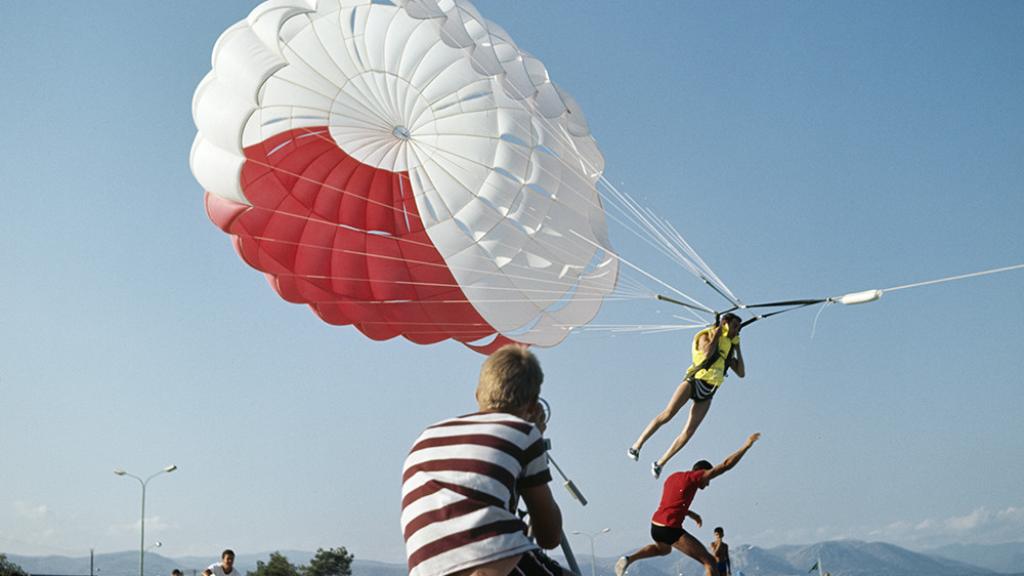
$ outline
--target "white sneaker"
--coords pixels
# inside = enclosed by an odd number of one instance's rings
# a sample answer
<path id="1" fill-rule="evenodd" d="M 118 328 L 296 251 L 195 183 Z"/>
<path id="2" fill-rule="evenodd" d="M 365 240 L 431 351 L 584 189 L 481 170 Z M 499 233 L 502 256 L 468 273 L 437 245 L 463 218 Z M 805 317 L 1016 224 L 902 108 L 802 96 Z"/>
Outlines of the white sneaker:
<path id="1" fill-rule="evenodd" d="M 640 453 L 639 451 L 631 447 L 627 449 L 627 457 L 634 461 L 638 461 Z"/>
<path id="2" fill-rule="evenodd" d="M 614 568 L 615 576 L 623 576 L 626 574 L 626 570 L 629 563 L 627 556 L 621 556 L 617 561 Z"/>
<path id="3" fill-rule="evenodd" d="M 655 461 L 651 465 L 651 473 L 654 478 L 657 479 L 659 478 L 662 470 L 662 466 Z"/>

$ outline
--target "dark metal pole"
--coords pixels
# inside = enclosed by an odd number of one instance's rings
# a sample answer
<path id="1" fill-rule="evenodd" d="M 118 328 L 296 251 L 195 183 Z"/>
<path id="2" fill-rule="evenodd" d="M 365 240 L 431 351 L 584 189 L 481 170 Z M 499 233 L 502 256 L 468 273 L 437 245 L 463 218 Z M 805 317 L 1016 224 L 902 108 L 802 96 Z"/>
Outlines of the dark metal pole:
<path id="1" fill-rule="evenodd" d="M 571 571 L 578 576 L 581 576 L 581 572 L 578 564 L 572 550 L 564 531 L 562 533 L 562 539 L 561 548 Z"/>

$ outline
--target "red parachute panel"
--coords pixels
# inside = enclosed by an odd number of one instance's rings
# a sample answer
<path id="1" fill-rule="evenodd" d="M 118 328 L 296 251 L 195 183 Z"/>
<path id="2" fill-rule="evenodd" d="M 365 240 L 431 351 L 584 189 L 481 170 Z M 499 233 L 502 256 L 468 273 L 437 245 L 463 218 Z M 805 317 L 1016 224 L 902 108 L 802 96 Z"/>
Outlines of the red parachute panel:
<path id="1" fill-rule="evenodd" d="M 326 127 L 292 129 L 244 150 L 247 160 L 242 169 L 241 186 L 252 207 L 206 194 L 207 214 L 216 225 L 232 236 L 239 255 L 251 266 L 266 273 L 274 289 L 288 302 L 309 304 L 326 323 L 354 326 L 370 338 L 381 340 L 402 336 L 421 345 L 452 338 L 484 354 L 512 341 L 500 335 L 484 346 L 470 345 L 497 333 L 470 304 L 423 228 L 407 173 L 396 173 L 362 164 L 343 152 L 331 138 Z"/>

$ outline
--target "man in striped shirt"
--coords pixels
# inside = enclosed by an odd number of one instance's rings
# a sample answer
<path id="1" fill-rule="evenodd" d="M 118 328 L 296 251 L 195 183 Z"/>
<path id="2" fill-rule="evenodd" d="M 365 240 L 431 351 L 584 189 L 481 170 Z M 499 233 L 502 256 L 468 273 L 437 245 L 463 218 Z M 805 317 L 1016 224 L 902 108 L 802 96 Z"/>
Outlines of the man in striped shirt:
<path id="1" fill-rule="evenodd" d="M 520 560 L 539 547 L 554 548 L 561 542 L 561 514 L 547 484 L 551 479 L 542 432 L 544 413 L 538 399 L 543 375 L 537 358 L 525 348 L 509 344 L 491 355 L 482 367 L 476 393 L 479 412 L 442 421 L 427 428 L 415 442 L 404 464 L 401 517 L 410 576 L 505 576 L 516 568 Z M 526 526 L 515 512 L 521 496 L 529 513 L 534 542 L 526 536 Z"/>

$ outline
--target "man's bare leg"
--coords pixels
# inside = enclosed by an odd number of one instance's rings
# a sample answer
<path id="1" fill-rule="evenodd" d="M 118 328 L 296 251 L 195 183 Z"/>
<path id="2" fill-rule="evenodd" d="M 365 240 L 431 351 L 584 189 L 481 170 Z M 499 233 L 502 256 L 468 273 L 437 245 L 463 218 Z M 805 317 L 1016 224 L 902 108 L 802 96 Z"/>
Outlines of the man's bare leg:
<path id="1" fill-rule="evenodd" d="M 622 576 L 625 572 L 629 565 L 636 561 L 657 556 L 664 556 L 670 554 L 672 547 L 667 544 L 659 542 L 654 542 L 643 547 L 637 551 L 630 555 L 621 557 L 616 564 L 615 569 L 616 576 Z"/>
<path id="2" fill-rule="evenodd" d="M 676 549 L 699 562 L 703 564 L 705 568 L 705 576 L 719 576 L 714 558 L 700 542 L 695 537 L 685 531 L 683 534 L 673 545 Z"/>

